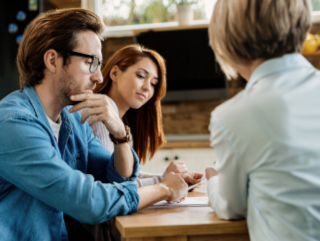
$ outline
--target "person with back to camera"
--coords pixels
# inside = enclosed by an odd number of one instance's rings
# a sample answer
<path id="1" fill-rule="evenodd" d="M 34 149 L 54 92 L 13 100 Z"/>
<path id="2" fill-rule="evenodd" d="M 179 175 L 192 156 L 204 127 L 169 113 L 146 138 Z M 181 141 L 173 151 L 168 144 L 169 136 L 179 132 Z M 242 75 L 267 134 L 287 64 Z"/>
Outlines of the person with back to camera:
<path id="1" fill-rule="evenodd" d="M 229 220 L 247 218 L 250 240 L 255 241 L 307 240 L 312 241 L 320 240 L 320 107 L 320 72 L 311 65 L 300 53 L 302 46 L 311 23 L 311 3 L 307 0 L 217 0 L 209 27 L 210 43 L 221 66 L 227 76 L 234 77 L 239 74 L 248 81 L 245 90 L 221 105 L 212 112 L 209 128 L 211 135 L 210 139 L 217 155 L 216 166 L 207 168 L 206 172 L 209 203 L 220 218 Z"/>
<path id="2" fill-rule="evenodd" d="M 104 110 L 104 122 L 115 140 L 121 140 L 128 135 L 122 121 L 110 105 L 102 100 L 105 96 L 92 93 L 96 85 L 103 82 L 100 65 L 102 61 L 101 44 L 101 34 L 105 26 L 97 15 L 85 9 L 63 9 L 46 12 L 38 16 L 27 26 L 20 44 L 17 59 L 20 76 L 21 89 L 6 96 L 0 103 L 0 231 L 0 240 L 93 240 L 92 236 L 83 228 L 80 222 L 94 224 L 101 223 L 120 215 L 130 214 L 161 200 L 180 201 L 187 195 L 187 185 L 180 175 L 171 172 L 157 185 L 138 188 L 135 181 L 139 171 L 139 160 L 127 142 L 117 145 L 112 154 L 103 147 L 98 139 L 92 135 L 92 131 L 87 123 L 81 123 L 81 116 L 76 111 L 85 107 L 98 116 Z"/>

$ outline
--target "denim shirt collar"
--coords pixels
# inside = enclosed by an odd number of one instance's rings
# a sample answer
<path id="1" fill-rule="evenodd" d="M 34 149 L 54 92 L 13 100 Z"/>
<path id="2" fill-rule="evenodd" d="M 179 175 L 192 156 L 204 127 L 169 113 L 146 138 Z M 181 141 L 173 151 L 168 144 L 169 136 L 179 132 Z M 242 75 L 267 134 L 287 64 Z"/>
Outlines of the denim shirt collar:
<path id="1" fill-rule="evenodd" d="M 47 116 L 44 109 L 42 104 L 33 86 L 25 86 L 24 89 L 24 91 L 28 97 L 32 105 L 35 112 L 36 116 L 40 119 L 45 123 L 47 127 L 51 128 L 47 119 Z M 73 122 L 69 115 L 68 110 L 71 107 L 66 107 L 62 110 L 61 115 L 62 125 L 66 125 L 70 128 L 72 129 L 73 127 Z"/>
<path id="2" fill-rule="evenodd" d="M 292 53 L 294 54 L 287 54 L 281 57 L 271 59 L 267 60 L 258 66 L 253 72 L 246 86 L 245 90 L 248 91 L 260 80 L 270 75 L 278 73 L 289 70 L 290 69 L 295 69 L 303 67 L 309 68 L 313 68 L 313 67 L 302 55 L 297 53 Z"/>
<path id="3" fill-rule="evenodd" d="M 62 124 L 60 130 L 59 140 L 55 141 L 53 141 L 53 144 L 58 151 L 59 155 L 62 155 L 59 157 L 63 157 L 65 150 L 66 150 L 68 137 L 73 133 L 73 122 L 68 111 L 70 107 L 66 107 L 62 109 L 61 116 Z M 24 91 L 25 93 L 28 97 L 37 117 L 38 117 L 49 131 L 53 140 L 55 140 L 54 134 L 52 130 L 48 121 L 47 116 L 44 109 L 42 104 L 34 88 L 35 87 L 29 86 L 31 87 L 25 86 Z"/>

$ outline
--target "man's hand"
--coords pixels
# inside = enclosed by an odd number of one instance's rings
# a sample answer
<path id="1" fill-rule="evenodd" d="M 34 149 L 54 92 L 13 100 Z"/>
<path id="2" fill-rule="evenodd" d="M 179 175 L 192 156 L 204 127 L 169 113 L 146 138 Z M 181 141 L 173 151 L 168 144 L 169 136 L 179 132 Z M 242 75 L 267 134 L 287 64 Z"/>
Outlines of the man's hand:
<path id="1" fill-rule="evenodd" d="M 165 199 L 165 200 L 169 201 L 173 201 L 180 202 L 184 200 L 187 195 L 188 191 L 187 187 L 188 187 L 184 180 L 180 175 L 176 173 L 170 172 L 163 180 L 161 183 L 167 190 L 167 195 Z"/>
<path id="2" fill-rule="evenodd" d="M 218 174 L 218 173 L 214 167 L 207 167 L 206 170 L 206 177 L 208 181 L 211 177 L 219 175 Z"/>
<path id="3" fill-rule="evenodd" d="M 124 125 L 118 114 L 115 111 L 109 101 L 107 96 L 103 94 L 97 94 L 85 93 L 71 96 L 70 99 L 75 102 L 81 102 L 74 105 L 69 111 L 71 113 L 78 111 L 82 109 L 87 108 L 81 119 L 81 123 L 84 123 L 89 116 L 92 116 L 88 123 L 91 126 L 96 123 L 102 121 L 105 125 L 108 130 L 115 138 L 119 139 L 125 137 L 126 133 Z M 131 149 L 128 143 L 122 143 L 120 144 L 114 145 L 114 167 L 119 174 L 127 179 L 133 175 L 134 167 L 134 157 L 132 153 Z"/>
<path id="4" fill-rule="evenodd" d="M 161 183 L 158 184 L 145 186 L 138 188 L 138 192 L 140 197 L 139 205 L 138 209 L 140 210 L 157 202 L 163 200 L 169 201 L 179 202 L 183 201 L 186 197 L 188 192 L 187 185 L 183 179 L 180 175 L 176 173 L 170 172 L 166 176 Z"/>
<path id="5" fill-rule="evenodd" d="M 71 96 L 70 99 L 75 102 L 80 102 L 72 107 L 69 111 L 71 113 L 78 111 L 85 108 L 88 108 L 82 116 L 81 123 L 84 123 L 89 116 L 94 116 L 89 120 L 88 124 L 91 126 L 96 123 L 102 121 L 105 125 L 109 132 L 116 138 L 123 138 L 126 134 L 125 128 L 123 123 L 119 116 L 115 111 L 111 105 L 106 95 L 104 94 L 95 94 L 85 93 Z"/>

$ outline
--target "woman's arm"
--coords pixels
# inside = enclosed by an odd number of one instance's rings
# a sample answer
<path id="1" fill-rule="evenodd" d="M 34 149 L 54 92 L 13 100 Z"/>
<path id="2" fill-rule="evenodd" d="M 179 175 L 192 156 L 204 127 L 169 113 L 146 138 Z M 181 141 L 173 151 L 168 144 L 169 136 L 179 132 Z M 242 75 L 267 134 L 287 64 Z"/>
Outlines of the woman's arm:
<path id="1" fill-rule="evenodd" d="M 136 181 L 138 186 L 139 187 L 156 184 L 160 183 L 166 176 L 169 172 L 179 173 L 183 179 L 184 179 L 187 184 L 192 185 L 198 183 L 203 175 L 202 173 L 192 172 L 188 172 L 188 170 L 183 160 L 177 160 L 172 162 L 171 162 L 168 166 L 166 170 L 162 175 L 160 174 L 154 174 L 146 172 L 140 171 L 138 177 Z"/>
<path id="2" fill-rule="evenodd" d="M 165 173 L 161 175 L 162 174 L 156 174 L 140 171 L 137 179 L 136 180 L 138 187 L 146 186 L 151 185 L 157 184 L 161 182 L 168 173 L 165 170 Z"/>

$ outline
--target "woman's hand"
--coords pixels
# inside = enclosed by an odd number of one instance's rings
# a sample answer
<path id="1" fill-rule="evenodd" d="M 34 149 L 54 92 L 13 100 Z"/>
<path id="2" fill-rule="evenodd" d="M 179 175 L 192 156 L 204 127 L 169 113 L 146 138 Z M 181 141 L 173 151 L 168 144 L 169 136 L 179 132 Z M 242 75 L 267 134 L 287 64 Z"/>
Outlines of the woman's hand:
<path id="1" fill-rule="evenodd" d="M 193 172 L 189 172 L 187 173 L 182 175 L 182 177 L 185 181 L 187 184 L 192 185 L 200 182 L 203 175 L 203 173 Z"/>
<path id="2" fill-rule="evenodd" d="M 218 173 L 214 167 L 207 167 L 206 170 L 206 177 L 208 181 L 211 177 L 219 175 L 218 174 Z"/>
<path id="3" fill-rule="evenodd" d="M 192 172 L 188 172 L 188 170 L 183 160 L 177 160 L 170 163 L 166 170 L 166 172 L 170 172 L 179 173 L 183 179 L 184 179 L 187 184 L 192 185 L 198 183 L 203 175 L 202 173 Z"/>
<path id="4" fill-rule="evenodd" d="M 186 166 L 184 161 L 182 160 L 175 160 L 177 161 L 172 161 L 167 168 L 166 171 L 166 172 L 170 173 L 169 172 L 179 173 L 182 177 L 182 173 L 183 174 L 188 172 L 188 170 Z"/>

